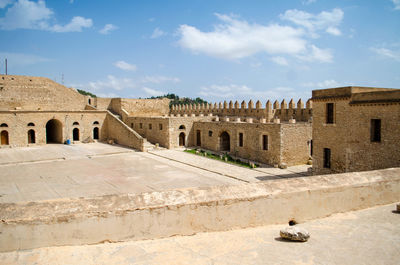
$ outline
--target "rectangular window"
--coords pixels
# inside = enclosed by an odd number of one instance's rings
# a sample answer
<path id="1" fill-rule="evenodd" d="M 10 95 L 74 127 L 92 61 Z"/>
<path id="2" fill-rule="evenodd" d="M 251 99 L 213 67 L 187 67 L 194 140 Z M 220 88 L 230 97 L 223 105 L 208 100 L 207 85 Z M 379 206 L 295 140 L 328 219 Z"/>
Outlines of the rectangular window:
<path id="1" fill-rule="evenodd" d="M 149 124 L 149 130 L 152 130 L 152 124 Z"/>
<path id="2" fill-rule="evenodd" d="M 161 124 L 159 124 L 159 130 L 162 130 L 163 129 L 163 125 Z"/>
<path id="3" fill-rule="evenodd" d="M 331 168 L 331 150 L 328 148 L 324 148 L 323 150 L 324 154 L 323 159 L 324 157 L 323 164 L 324 168 Z"/>
<path id="4" fill-rule="evenodd" d="M 143 124 L 141 122 L 139 125 L 140 130 L 141 129 L 143 128 Z"/>
<path id="5" fill-rule="evenodd" d="M 134 123 L 131 123 L 131 128 L 134 128 Z"/>
<path id="6" fill-rule="evenodd" d="M 334 122 L 334 103 L 327 103 L 326 106 L 326 123 L 329 124 L 333 124 Z"/>
<path id="7" fill-rule="evenodd" d="M 263 135 L 262 138 L 262 144 L 263 150 L 268 150 L 268 135 Z"/>
<path id="8" fill-rule="evenodd" d="M 239 147 L 243 147 L 243 133 L 239 133 Z"/>
<path id="9" fill-rule="evenodd" d="M 210 138 L 211 136 L 212 138 L 213 133 L 214 132 L 210 131 L 208 133 Z"/>
<path id="10" fill-rule="evenodd" d="M 371 142 L 381 142 L 381 119 L 371 119 Z"/>

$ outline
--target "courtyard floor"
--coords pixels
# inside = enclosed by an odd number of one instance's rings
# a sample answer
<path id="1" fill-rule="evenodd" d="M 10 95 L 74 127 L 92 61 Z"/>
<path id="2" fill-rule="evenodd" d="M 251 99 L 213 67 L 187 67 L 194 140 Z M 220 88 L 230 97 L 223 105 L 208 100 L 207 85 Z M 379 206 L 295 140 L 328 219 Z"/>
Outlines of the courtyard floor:
<path id="1" fill-rule="evenodd" d="M 61 145 L 58 144 L 17 148 L 8 148 L 0 149 L 0 203 L 44 200 L 62 198 L 90 197 L 111 194 L 138 193 L 189 187 L 199 187 L 221 185 L 229 185 L 247 182 L 256 182 L 288 177 L 299 177 L 307 175 L 307 166 L 291 167 L 287 169 L 265 168 L 249 169 L 198 156 L 177 150 L 160 150 L 147 153 L 139 152 L 119 146 L 100 143 Z"/>

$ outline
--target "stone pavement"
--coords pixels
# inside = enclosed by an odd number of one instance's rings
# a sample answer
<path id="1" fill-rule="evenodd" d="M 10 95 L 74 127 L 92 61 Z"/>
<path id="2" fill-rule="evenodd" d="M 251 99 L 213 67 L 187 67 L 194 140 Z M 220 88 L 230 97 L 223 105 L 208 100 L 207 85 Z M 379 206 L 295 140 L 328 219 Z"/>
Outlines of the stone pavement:
<path id="1" fill-rule="evenodd" d="M 185 152 L 182 150 L 159 150 L 155 151 L 150 151 L 149 153 L 175 161 L 179 161 L 182 163 L 198 168 L 204 169 L 208 171 L 220 174 L 232 178 L 246 182 L 255 182 L 282 178 L 301 177 L 311 175 L 307 171 L 307 169 L 312 166 L 305 165 L 290 167 L 286 169 L 282 169 L 270 167 L 260 167 L 255 169 L 251 169 L 231 164 Z"/>
<path id="2" fill-rule="evenodd" d="M 136 152 L 131 149 L 99 143 L 90 144 L 58 145 L 52 145 L 24 148 L 0 149 L 0 156 L 2 164 L 0 164 L 0 203 L 13 202 L 46 200 L 60 198 L 90 197 L 111 194 L 120 194 L 129 193 L 134 194 L 151 191 L 157 191 L 180 188 L 238 184 L 242 182 L 214 173 L 146 153 Z"/>
<path id="3" fill-rule="evenodd" d="M 42 248 L 31 250 L 0 253 L 0 264 L 135 264 L 300 264 L 392 264 L 399 264 L 400 256 L 400 214 L 391 212 L 395 209 L 395 204 L 391 204 L 354 212 L 350 212 L 334 215 L 330 217 L 299 224 L 310 232 L 311 237 L 308 242 L 302 243 L 282 241 L 279 237 L 279 230 L 287 225 L 275 225 L 222 232 L 202 233 L 191 236 L 179 236 L 162 239 L 93 245 L 56 247 Z"/>

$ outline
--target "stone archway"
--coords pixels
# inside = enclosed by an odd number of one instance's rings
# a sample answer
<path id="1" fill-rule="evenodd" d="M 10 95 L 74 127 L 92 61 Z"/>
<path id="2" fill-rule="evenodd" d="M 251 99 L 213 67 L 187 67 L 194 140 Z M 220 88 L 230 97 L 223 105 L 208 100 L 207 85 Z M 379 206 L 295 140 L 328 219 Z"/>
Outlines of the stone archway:
<path id="1" fill-rule="evenodd" d="M 3 130 L 2 132 L 1 130 L 1 134 L 0 143 L 2 145 L 9 145 L 9 138 L 8 131 Z"/>
<path id="2" fill-rule="evenodd" d="M 58 120 L 54 119 L 50 119 L 46 124 L 46 143 L 63 143 L 62 128 L 62 123 Z"/>
<path id="3" fill-rule="evenodd" d="M 229 153 L 230 149 L 230 138 L 229 134 L 225 131 L 220 134 L 220 151 L 228 151 Z"/>
<path id="4" fill-rule="evenodd" d="M 80 137 L 79 136 L 79 129 L 78 128 L 74 128 L 73 131 L 73 141 L 79 141 Z"/>
<path id="5" fill-rule="evenodd" d="M 179 146 L 185 146 L 185 133 L 181 132 L 179 135 Z"/>

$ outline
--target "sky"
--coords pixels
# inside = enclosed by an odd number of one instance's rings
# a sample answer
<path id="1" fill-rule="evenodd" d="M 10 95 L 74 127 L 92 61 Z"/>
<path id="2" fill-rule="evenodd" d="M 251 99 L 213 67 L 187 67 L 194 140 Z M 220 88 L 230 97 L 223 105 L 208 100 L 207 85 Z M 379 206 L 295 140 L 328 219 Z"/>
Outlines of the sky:
<path id="1" fill-rule="evenodd" d="M 212 102 L 235 100 L 260 100 L 263 104 L 268 100 L 311 98 L 311 90 L 349 85 L 400 88 L 400 0 L 229 0 L 148 0 L 144 1 L 108 0 L 0 0 L 0 73 L 4 74 L 6 57 L 8 61 L 8 74 L 48 77 L 67 86 L 82 89 L 103 97 L 113 97 L 142 98 L 174 93 L 182 97 L 200 97 Z"/>

